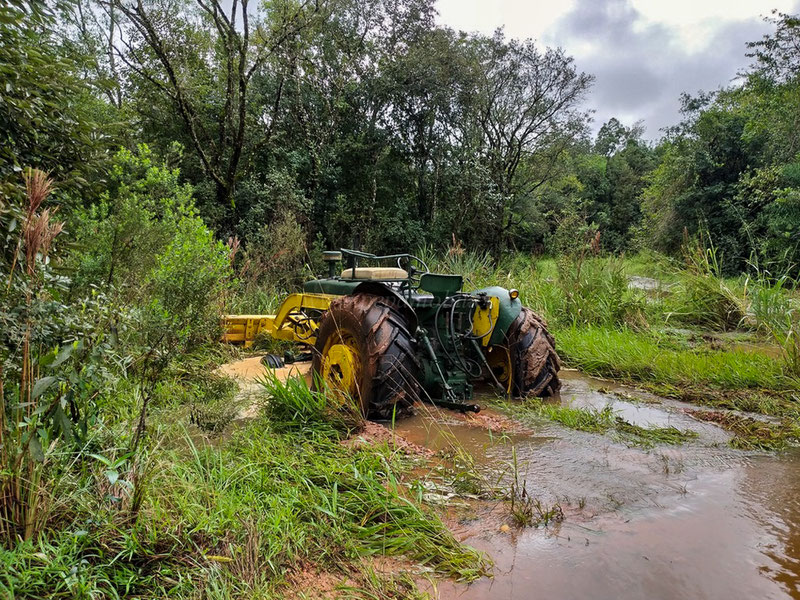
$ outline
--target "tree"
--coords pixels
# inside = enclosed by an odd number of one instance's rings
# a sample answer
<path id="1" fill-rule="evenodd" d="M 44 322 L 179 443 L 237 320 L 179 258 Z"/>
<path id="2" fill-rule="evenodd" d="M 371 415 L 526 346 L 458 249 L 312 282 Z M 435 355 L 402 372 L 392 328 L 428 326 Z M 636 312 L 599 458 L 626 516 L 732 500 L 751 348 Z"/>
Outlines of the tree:
<path id="1" fill-rule="evenodd" d="M 800 71 L 800 16 L 783 13 L 773 9 L 772 16 L 764 19 L 775 26 L 775 31 L 764 35 L 761 40 L 747 43 L 749 51 L 746 56 L 756 59 L 750 71 L 777 82 L 784 82 L 798 78 Z"/>
<path id="2" fill-rule="evenodd" d="M 464 132 L 464 137 L 476 136 L 471 145 L 488 167 L 498 202 L 490 206 L 486 216 L 495 248 L 501 248 L 510 241 L 510 233 L 520 222 L 514 210 L 538 188 L 551 179 L 555 171 L 555 166 L 563 152 L 585 128 L 588 117 L 578 106 L 594 78 L 576 70 L 572 59 L 559 49 L 539 50 L 532 41 L 506 40 L 499 30 L 492 38 L 475 39 L 471 47 L 477 69 L 476 77 L 477 91 L 470 107 L 475 127 Z"/>
<path id="3" fill-rule="evenodd" d="M 11 193 L 24 167 L 35 167 L 51 173 L 58 180 L 60 189 L 84 189 L 96 185 L 106 157 L 105 152 L 112 142 L 100 120 L 105 112 L 102 103 L 91 94 L 80 77 L 77 61 L 60 46 L 53 32 L 55 15 L 45 3 L 22 0 L 13 0 L 0 5 L 0 82 L 0 160 L 0 191 Z"/>
<path id="4" fill-rule="evenodd" d="M 251 83 L 254 76 L 283 47 L 287 45 L 304 29 L 320 10 L 319 0 L 308 0 L 299 3 L 281 0 L 269 3 L 264 14 L 250 14 L 249 0 L 234 0 L 230 3 L 219 0 L 196 0 L 193 4 L 183 0 L 166 0 L 156 3 L 145 3 L 140 0 L 99 0 L 109 10 L 116 8 L 124 16 L 123 31 L 115 45 L 115 54 L 125 66 L 130 83 L 146 88 L 169 100 L 205 175 L 215 182 L 217 202 L 231 204 L 236 185 L 241 175 L 241 165 L 244 155 L 269 142 L 273 131 L 272 124 L 282 99 L 282 86 L 278 87 L 267 107 L 253 102 Z"/>

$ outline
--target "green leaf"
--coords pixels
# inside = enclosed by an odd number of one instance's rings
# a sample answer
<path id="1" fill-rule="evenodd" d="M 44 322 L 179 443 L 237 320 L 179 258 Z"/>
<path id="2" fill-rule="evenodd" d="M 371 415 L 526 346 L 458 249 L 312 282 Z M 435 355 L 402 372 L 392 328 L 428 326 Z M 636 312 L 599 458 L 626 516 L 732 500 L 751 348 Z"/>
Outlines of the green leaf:
<path id="1" fill-rule="evenodd" d="M 55 383 L 58 381 L 58 378 L 54 376 L 49 376 L 40 379 L 36 382 L 33 388 L 32 393 L 32 398 L 35 399 L 41 396 L 48 389 Z"/>
<path id="2" fill-rule="evenodd" d="M 38 462 L 44 462 L 44 455 L 43 450 L 39 439 L 34 435 L 29 442 L 28 446 L 32 457 Z"/>
<path id="3" fill-rule="evenodd" d="M 107 466 L 111 466 L 111 461 L 107 458 L 101 455 L 92 453 L 88 455 L 90 456 L 101 462 Z"/>
<path id="4" fill-rule="evenodd" d="M 73 441 L 72 422 L 66 414 L 62 407 L 58 405 L 55 410 L 55 419 L 66 441 L 71 442 Z"/>
<path id="5" fill-rule="evenodd" d="M 68 345 L 61 350 L 58 354 L 55 359 L 50 365 L 51 369 L 62 364 L 67 360 L 71 358 L 74 347 L 73 345 Z"/>
<path id="6" fill-rule="evenodd" d="M 117 470 L 109 469 L 105 471 L 105 474 L 110 484 L 113 485 L 117 482 L 119 478 L 119 474 Z"/>

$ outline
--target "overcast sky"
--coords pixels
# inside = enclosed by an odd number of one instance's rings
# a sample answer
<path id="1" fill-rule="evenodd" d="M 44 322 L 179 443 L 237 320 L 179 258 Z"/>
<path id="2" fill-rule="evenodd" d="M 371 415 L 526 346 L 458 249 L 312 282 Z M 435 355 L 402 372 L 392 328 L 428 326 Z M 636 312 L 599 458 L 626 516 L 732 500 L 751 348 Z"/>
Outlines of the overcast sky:
<path id="1" fill-rule="evenodd" d="M 458 30 L 489 33 L 502 26 L 509 37 L 532 38 L 546 45 L 562 47 L 575 58 L 578 68 L 595 76 L 596 80 L 587 100 L 588 107 L 595 110 L 593 130 L 614 115 L 628 126 L 641 119 L 646 127 L 645 137 L 652 139 L 660 137 L 659 129 L 678 122 L 679 95 L 683 91 L 713 90 L 730 83 L 738 71 L 749 64 L 744 43 L 758 39 L 771 28 L 761 19 L 774 8 L 783 12 L 800 13 L 800 0 L 438 0 L 439 22 Z"/>

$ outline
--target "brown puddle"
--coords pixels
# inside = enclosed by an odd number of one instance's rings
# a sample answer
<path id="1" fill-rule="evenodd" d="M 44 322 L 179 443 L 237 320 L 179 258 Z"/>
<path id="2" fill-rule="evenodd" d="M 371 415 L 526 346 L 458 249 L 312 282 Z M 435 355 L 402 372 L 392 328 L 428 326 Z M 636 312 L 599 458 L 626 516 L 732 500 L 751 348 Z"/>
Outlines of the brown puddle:
<path id="1" fill-rule="evenodd" d="M 300 362 L 275 369 L 268 368 L 261 361 L 264 355 L 254 355 L 219 366 L 219 374 L 236 379 L 240 389 L 236 399 L 243 407 L 236 418 L 240 420 L 252 419 L 257 415 L 259 406 L 258 401 L 263 389 L 259 380 L 266 376 L 268 372 L 272 372 L 281 381 L 285 381 L 290 377 L 302 375 L 310 386 L 311 380 L 311 361 Z"/>
<path id="2" fill-rule="evenodd" d="M 560 402 L 577 406 L 611 407 L 626 419 L 640 425 L 669 425 L 698 432 L 699 438 L 683 446 L 659 446 L 650 450 L 628 447 L 606 436 L 568 430 L 550 422 L 526 421 L 527 432 L 522 429 L 506 433 L 469 425 L 463 417 L 425 408 L 420 415 L 396 423 L 396 429 L 405 439 L 438 450 L 455 440 L 489 473 L 510 472 L 512 448 L 516 448 L 519 476 L 527 481 L 527 491 L 546 505 L 560 503 L 568 517 L 561 525 L 500 531 L 496 508 L 489 519 L 485 510 L 470 509 L 454 521 L 454 533 L 465 542 L 488 553 L 495 562 L 494 576 L 466 586 L 448 581 L 438 583 L 438 597 L 446 599 L 533 598 L 581 599 L 702 598 L 800 598 L 800 451 L 775 455 L 747 453 L 727 448 L 727 434 L 714 425 L 698 422 L 682 412 L 683 403 L 659 399 L 624 387 L 566 372 Z"/>
<path id="3" fill-rule="evenodd" d="M 241 382 L 253 382 L 266 375 L 268 371 L 272 371 L 276 375 L 279 380 L 284 381 L 290 377 L 296 375 L 303 375 L 310 384 L 310 377 L 311 361 L 300 362 L 275 369 L 271 369 L 265 366 L 261 361 L 264 355 L 255 355 L 243 359 L 225 364 L 219 367 L 219 372 L 223 375 L 239 380 Z"/>
<path id="4" fill-rule="evenodd" d="M 566 405 L 601 408 L 609 404 L 618 415 L 637 425 L 673 426 L 698 432 L 698 439 L 681 447 L 661 446 L 648 450 L 627 447 L 607 436 L 567 430 L 557 424 L 536 420 L 520 423 L 488 409 L 476 418 L 424 406 L 416 416 L 396 422 L 396 432 L 411 443 L 436 451 L 449 449 L 455 443 L 474 457 L 479 469 L 494 477 L 509 474 L 513 447 L 516 451 L 519 476 L 527 481 L 527 491 L 548 506 L 559 502 L 567 516 L 565 522 L 547 527 L 501 530 L 500 523 L 512 523 L 502 505 L 454 509 L 453 530 L 459 539 L 489 554 L 495 562 L 494 576 L 468 585 L 439 581 L 436 592 L 441 599 L 559 599 L 800 598 L 800 450 L 775 455 L 740 452 L 727 448 L 728 434 L 713 424 L 698 422 L 681 410 L 691 406 L 565 370 L 560 398 L 552 399 Z M 226 374 L 240 379 L 244 393 L 265 370 L 256 356 L 224 367 Z M 282 379 L 296 372 L 294 365 L 276 373 Z M 297 365 L 305 375 L 309 364 Z"/>

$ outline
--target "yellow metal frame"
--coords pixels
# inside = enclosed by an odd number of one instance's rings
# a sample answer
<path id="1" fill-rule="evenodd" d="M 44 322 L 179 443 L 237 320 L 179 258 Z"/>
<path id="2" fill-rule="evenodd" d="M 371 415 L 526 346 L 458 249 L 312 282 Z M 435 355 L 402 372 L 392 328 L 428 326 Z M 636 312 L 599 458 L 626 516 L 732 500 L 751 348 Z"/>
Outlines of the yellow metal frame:
<path id="1" fill-rule="evenodd" d="M 258 335 L 265 334 L 277 339 L 314 345 L 316 341 L 316 333 L 319 326 L 318 321 L 308 316 L 305 311 L 327 311 L 331 302 L 341 296 L 328 294 L 294 293 L 286 297 L 275 315 L 227 315 L 223 317 L 223 332 L 222 341 L 229 343 L 241 343 L 246 348 L 251 346 Z M 484 309 L 477 307 L 473 315 L 473 335 L 481 337 L 480 343 L 484 347 L 488 346 L 492 331 L 496 325 L 499 314 L 499 300 L 491 296 L 489 306 Z"/>
<path id="2" fill-rule="evenodd" d="M 488 307 L 484 309 L 476 307 L 473 317 L 473 329 L 472 334 L 481 338 L 481 343 L 484 347 L 488 346 L 491 337 L 491 333 L 496 325 L 499 315 L 499 299 L 495 297 L 489 297 L 490 302 Z"/>
<path id="3" fill-rule="evenodd" d="M 316 334 L 319 324 L 316 320 L 307 316 L 304 311 L 326 311 L 332 301 L 340 296 L 335 295 L 322 294 L 295 293 L 288 296 L 283 302 L 275 315 L 227 315 L 223 317 L 223 341 L 230 343 L 241 343 L 246 347 L 251 346 L 258 334 L 267 334 L 276 339 L 298 342 L 313 345 L 316 341 Z"/>

